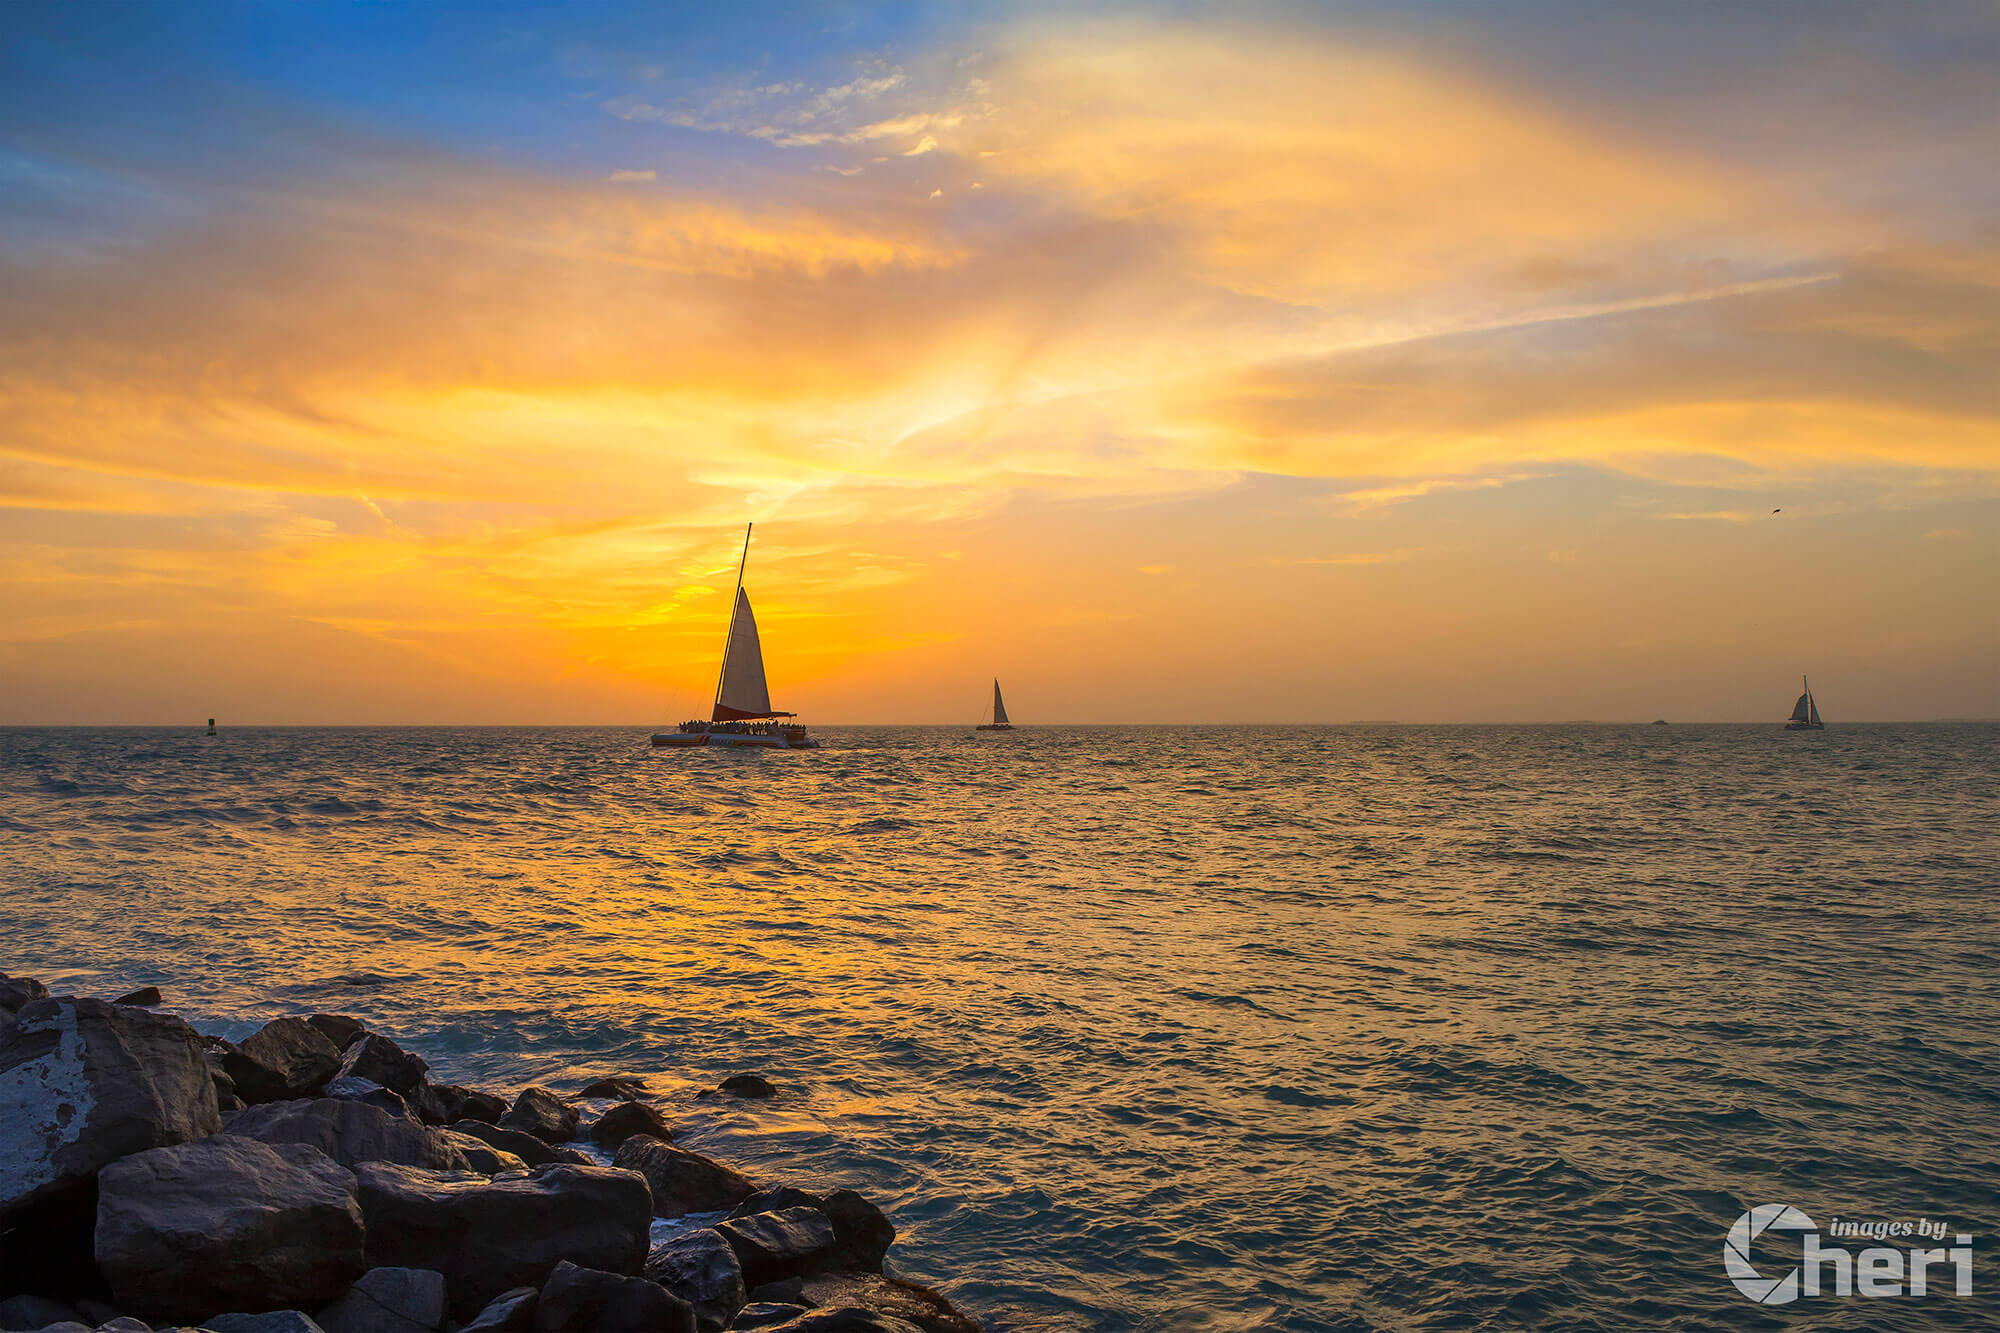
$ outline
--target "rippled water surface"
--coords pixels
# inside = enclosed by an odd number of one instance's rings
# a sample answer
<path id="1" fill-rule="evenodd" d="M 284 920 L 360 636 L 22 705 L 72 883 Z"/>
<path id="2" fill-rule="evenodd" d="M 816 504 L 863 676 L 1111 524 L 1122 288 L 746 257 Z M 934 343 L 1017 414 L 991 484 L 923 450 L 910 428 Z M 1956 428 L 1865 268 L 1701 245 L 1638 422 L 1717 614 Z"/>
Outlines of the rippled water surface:
<path id="1" fill-rule="evenodd" d="M 0 967 L 101 994 L 150 981 L 211 1031 L 285 1012 L 346 1010 L 407 1039 L 446 1077 L 503 1086 L 625 1069 L 658 1076 L 695 1146 L 770 1179 L 852 1183 L 892 1211 L 902 1272 L 941 1287 L 996 1328 L 1316 1328 L 1970 1326 L 1993 1323 L 2000 1221 L 2000 727 L 1848 726 L 1799 736 L 1764 727 L 1196 728 L 834 730 L 820 754 L 652 752 L 631 729 L 16 730 L 0 732 Z M 1974 1299 L 1823 1300 L 1766 1312 L 1735 1293 L 1720 1271 L 1723 1232 L 1744 1208 L 1787 1201 L 1818 1219 L 1945 1217 L 1978 1236 Z M 692 1089 L 749 1068 L 800 1089 L 768 1105 L 695 1102 Z"/>

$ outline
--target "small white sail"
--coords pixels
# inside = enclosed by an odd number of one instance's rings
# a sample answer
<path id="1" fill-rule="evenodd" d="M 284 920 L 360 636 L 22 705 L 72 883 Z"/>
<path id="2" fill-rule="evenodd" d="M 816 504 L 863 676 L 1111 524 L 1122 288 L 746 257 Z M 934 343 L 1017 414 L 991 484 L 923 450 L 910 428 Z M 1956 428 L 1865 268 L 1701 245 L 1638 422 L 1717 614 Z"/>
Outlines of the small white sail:
<path id="1" fill-rule="evenodd" d="M 1811 708 L 1812 707 L 1809 694 L 1802 693 L 1798 698 L 1789 720 L 1803 722 L 1810 720 Z"/>
<path id="2" fill-rule="evenodd" d="M 721 681 L 714 712 L 714 721 L 767 717 L 772 715 L 758 632 L 747 593 L 739 587 L 722 669 Z"/>
<path id="3" fill-rule="evenodd" d="M 1009 719 L 1005 708 L 997 678 L 994 679 L 993 720 L 995 725 L 1009 725 Z"/>

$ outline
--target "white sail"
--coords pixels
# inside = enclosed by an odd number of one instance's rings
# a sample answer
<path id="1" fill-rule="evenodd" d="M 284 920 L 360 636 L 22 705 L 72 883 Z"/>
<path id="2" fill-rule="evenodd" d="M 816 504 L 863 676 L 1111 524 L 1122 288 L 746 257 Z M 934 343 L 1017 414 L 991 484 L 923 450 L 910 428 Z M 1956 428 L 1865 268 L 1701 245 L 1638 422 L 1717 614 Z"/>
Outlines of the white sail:
<path id="1" fill-rule="evenodd" d="M 1789 720 L 1803 722 L 1810 719 L 1811 704 L 1809 695 L 1802 693 L 1798 698 Z"/>
<path id="2" fill-rule="evenodd" d="M 993 720 L 995 725 L 1009 725 L 1009 719 L 1005 708 L 997 678 L 994 679 Z"/>
<path id="3" fill-rule="evenodd" d="M 758 632 L 747 593 L 739 587 L 727 645 L 714 715 L 716 721 L 771 716 L 771 709 Z"/>

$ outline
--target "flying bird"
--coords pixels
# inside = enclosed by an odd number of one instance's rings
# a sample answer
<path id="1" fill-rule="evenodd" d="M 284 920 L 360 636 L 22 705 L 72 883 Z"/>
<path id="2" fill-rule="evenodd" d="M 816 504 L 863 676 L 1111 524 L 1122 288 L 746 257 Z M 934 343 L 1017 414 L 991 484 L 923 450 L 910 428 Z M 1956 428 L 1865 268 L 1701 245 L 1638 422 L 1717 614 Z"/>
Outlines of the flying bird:
<path id="1" fill-rule="evenodd" d="M 1774 508 L 1771 512 L 1774 514 L 1780 513 L 1782 508 Z"/>

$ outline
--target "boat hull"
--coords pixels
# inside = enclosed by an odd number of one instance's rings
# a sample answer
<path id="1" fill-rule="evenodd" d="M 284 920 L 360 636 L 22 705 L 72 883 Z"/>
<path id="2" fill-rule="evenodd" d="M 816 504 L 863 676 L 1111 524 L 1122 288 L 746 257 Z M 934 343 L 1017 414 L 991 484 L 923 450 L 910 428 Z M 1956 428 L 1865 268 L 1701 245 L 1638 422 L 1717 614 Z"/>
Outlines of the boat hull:
<path id="1" fill-rule="evenodd" d="M 974 728 L 978 731 L 1011 731 L 1015 729 L 1011 724 L 981 724 Z"/>
<path id="2" fill-rule="evenodd" d="M 655 748 L 745 748 L 787 750 L 818 750 L 821 743 L 809 737 L 795 738 L 782 734 L 751 734 L 720 732 L 669 732 L 652 734 L 651 745 Z"/>
<path id="3" fill-rule="evenodd" d="M 1819 722 L 1788 722 L 1784 725 L 1783 730 L 1790 731 L 1813 730 L 1825 730 L 1824 724 Z"/>

